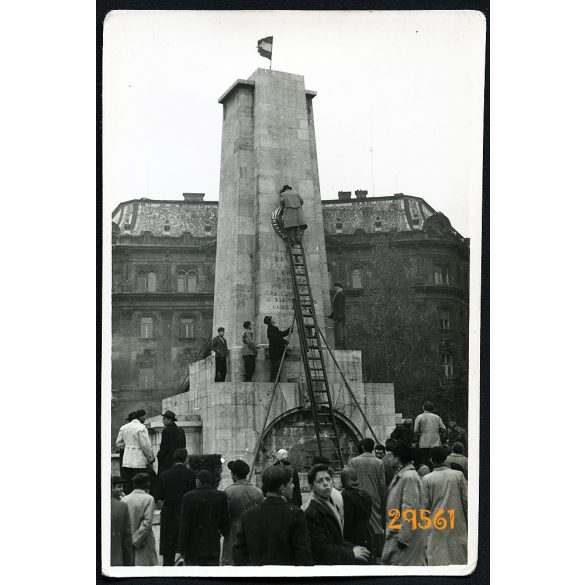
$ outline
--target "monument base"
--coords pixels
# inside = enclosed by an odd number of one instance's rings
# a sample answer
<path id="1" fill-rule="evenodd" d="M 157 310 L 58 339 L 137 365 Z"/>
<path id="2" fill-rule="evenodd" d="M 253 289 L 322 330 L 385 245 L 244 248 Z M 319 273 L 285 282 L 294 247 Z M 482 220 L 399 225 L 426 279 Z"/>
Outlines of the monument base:
<path id="1" fill-rule="evenodd" d="M 260 347 L 253 382 L 243 382 L 243 361 L 241 357 L 241 346 L 230 350 L 228 361 L 228 374 L 225 382 L 215 382 L 215 364 L 212 356 L 190 365 L 190 390 L 162 400 L 162 411 L 171 410 L 183 421 L 197 424 L 199 442 L 190 452 L 221 454 L 225 460 L 243 459 L 251 465 L 256 444 L 262 429 L 273 387 L 269 379 L 270 362 L 265 355 L 264 347 Z M 288 353 L 265 427 L 257 465 L 258 474 L 271 463 L 277 450 L 284 447 L 289 451 L 291 462 L 301 473 L 310 467 L 313 455 L 318 452 L 299 348 L 292 348 Z M 395 425 L 394 387 L 392 383 L 366 383 L 362 382 L 361 351 L 334 350 L 334 354 L 379 441 L 385 441 Z M 333 363 L 327 353 L 326 364 L 331 392 L 345 463 L 349 457 L 357 455 L 357 441 L 371 435 L 366 423 Z M 231 484 L 230 471 L 224 466 L 222 484 Z M 162 430 L 155 419 L 150 419 L 151 426 L 157 433 Z"/>

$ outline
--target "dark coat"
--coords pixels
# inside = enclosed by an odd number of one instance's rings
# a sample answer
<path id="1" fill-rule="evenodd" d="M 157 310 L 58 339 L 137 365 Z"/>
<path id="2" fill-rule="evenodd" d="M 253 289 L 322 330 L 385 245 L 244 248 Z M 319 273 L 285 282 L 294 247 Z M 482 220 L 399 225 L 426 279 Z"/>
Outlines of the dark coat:
<path id="1" fill-rule="evenodd" d="M 333 312 L 328 316 L 336 321 L 346 321 L 345 304 L 345 295 L 343 290 L 335 292 L 333 299 Z"/>
<path id="2" fill-rule="evenodd" d="M 275 326 L 269 324 L 267 327 L 267 334 L 269 345 L 269 360 L 280 360 L 288 343 L 284 338 L 290 334 L 290 327 L 282 331 Z"/>
<path id="3" fill-rule="evenodd" d="M 406 443 L 410 446 L 413 441 L 413 433 L 411 427 L 403 424 L 400 424 L 395 427 L 390 436 L 391 439 L 398 440 L 402 441 Z"/>
<path id="4" fill-rule="evenodd" d="M 310 542 L 305 517 L 301 509 L 288 503 L 281 498 L 272 496 L 265 499 L 262 503 L 251 508 L 244 512 L 241 519 L 241 527 L 237 534 L 232 550 L 234 565 L 313 565 Z"/>
<path id="5" fill-rule="evenodd" d="M 178 550 L 185 558 L 186 565 L 196 565 L 201 558 L 217 557 L 219 565 L 220 547 L 220 534 L 225 536 L 229 528 L 230 521 L 227 497 L 225 493 L 209 486 L 202 486 L 185 494 L 182 503 L 179 536 Z"/>
<path id="6" fill-rule="evenodd" d="M 111 566 L 133 566 L 132 532 L 130 522 L 129 511 L 127 505 L 116 498 L 111 498 L 111 553 L 110 562 Z"/>
<path id="7" fill-rule="evenodd" d="M 313 559 L 316 564 L 353 564 L 357 562 L 353 553 L 353 544 L 343 538 L 341 527 L 334 514 L 326 505 L 314 498 L 305 512 L 310 537 Z"/>
<path id="8" fill-rule="evenodd" d="M 163 472 L 172 468 L 174 463 L 174 454 L 176 449 L 186 447 L 185 431 L 174 422 L 173 422 L 163 429 L 162 434 L 160 448 L 157 454 L 158 464 L 158 475 L 160 476 Z"/>
<path id="9" fill-rule="evenodd" d="M 195 489 L 196 473 L 185 465 L 179 464 L 166 471 L 159 477 L 156 494 L 156 499 L 164 501 L 164 505 L 161 511 L 160 518 L 160 554 L 170 556 L 175 554 L 178 549 L 178 541 L 182 500 L 185 493 Z"/>
<path id="10" fill-rule="evenodd" d="M 375 550 L 374 535 L 369 524 L 372 506 L 369 494 L 365 491 L 348 487 L 343 490 L 342 494 L 344 505 L 344 528 L 343 533 L 344 539 L 353 544 L 365 547 L 370 551 L 372 560 L 375 560 Z"/>
<path id="11" fill-rule="evenodd" d="M 291 503 L 296 506 L 301 507 L 302 505 L 302 495 L 300 485 L 300 481 L 298 472 L 289 462 L 280 461 L 273 464 L 278 465 L 282 464 L 290 467 L 293 477 L 293 491 Z"/>
<path id="12" fill-rule="evenodd" d="M 218 335 L 213 338 L 211 348 L 215 353 L 216 357 L 227 357 L 229 354 L 226 338 Z"/>

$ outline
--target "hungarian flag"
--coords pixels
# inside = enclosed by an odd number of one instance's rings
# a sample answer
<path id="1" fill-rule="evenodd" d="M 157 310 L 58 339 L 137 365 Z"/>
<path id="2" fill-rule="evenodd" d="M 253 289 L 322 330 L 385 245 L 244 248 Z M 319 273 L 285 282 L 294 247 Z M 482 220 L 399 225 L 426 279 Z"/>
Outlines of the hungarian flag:
<path id="1" fill-rule="evenodd" d="M 271 36 L 259 40 L 258 43 L 257 49 L 261 56 L 265 57 L 271 60 L 272 56 L 273 37 Z"/>

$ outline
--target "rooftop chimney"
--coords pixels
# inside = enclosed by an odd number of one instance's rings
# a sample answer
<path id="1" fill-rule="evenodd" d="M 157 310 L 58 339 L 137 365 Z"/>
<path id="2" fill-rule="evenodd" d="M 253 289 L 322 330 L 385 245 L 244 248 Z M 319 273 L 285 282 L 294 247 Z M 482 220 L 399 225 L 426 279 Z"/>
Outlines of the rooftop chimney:
<path id="1" fill-rule="evenodd" d="M 351 191 L 338 191 L 338 198 L 341 200 L 350 200 L 351 196 Z"/>
<path id="2" fill-rule="evenodd" d="M 367 195 L 368 191 L 366 190 L 356 190 L 355 193 L 357 199 L 365 199 Z"/>
<path id="3" fill-rule="evenodd" d="M 183 193 L 184 201 L 187 202 L 196 202 L 203 201 L 205 194 L 206 193 Z"/>

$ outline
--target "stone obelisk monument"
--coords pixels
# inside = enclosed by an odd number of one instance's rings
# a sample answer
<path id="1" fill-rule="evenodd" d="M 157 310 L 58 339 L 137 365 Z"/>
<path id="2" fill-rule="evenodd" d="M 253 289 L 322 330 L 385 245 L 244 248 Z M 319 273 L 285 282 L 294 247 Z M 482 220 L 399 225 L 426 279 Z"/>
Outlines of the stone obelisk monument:
<path id="1" fill-rule="evenodd" d="M 256 322 L 257 341 L 267 343 L 263 317 L 270 314 L 281 330 L 289 326 L 293 315 L 291 280 L 285 244 L 275 233 L 271 224 L 271 214 L 279 206 L 279 191 L 286 183 L 299 192 L 304 201 L 303 210 L 308 226 L 303 238 L 310 280 L 319 322 L 324 332 L 323 314 L 330 312 L 330 302 L 312 106 L 316 92 L 305 90 L 303 76 L 260 68 L 247 80 L 237 80 L 218 100 L 223 106 L 223 123 L 217 239 L 218 256 L 216 267 L 214 318 L 214 331 L 220 326 L 225 327 L 229 347 L 240 346 L 242 323 L 247 320 Z M 298 345 L 294 337 L 291 345 Z"/>
<path id="2" fill-rule="evenodd" d="M 275 233 L 271 221 L 272 212 L 279 206 L 279 191 L 286 183 L 299 192 L 304 201 L 303 209 L 308 227 L 302 236 L 318 322 L 332 347 L 331 330 L 324 328 L 324 316 L 331 312 L 312 105 L 316 93 L 305 89 L 303 76 L 259 68 L 248 80 L 238 80 L 218 99 L 223 107 L 223 121 L 213 328 L 225 327 L 229 351 L 227 378 L 223 383 L 214 383 L 214 356 L 189 365 L 189 391 L 163 400 L 163 411 L 170 409 L 182 419 L 192 421 L 192 452 L 221 453 L 226 460 L 241 458 L 251 464 L 255 445 L 260 436 L 273 386 L 269 379 L 269 363 L 265 351 L 267 344 L 264 316 L 271 315 L 279 328 L 286 329 L 293 319 L 292 285 L 285 242 Z M 302 366 L 297 331 L 291 337 L 287 356 L 269 415 L 265 431 L 288 422 L 307 433 L 293 444 L 280 445 L 306 455 L 309 462 L 315 448 L 310 445 L 311 423 L 299 425 L 299 418 L 307 412 L 308 404 L 302 380 Z M 335 355 L 377 434 L 383 440 L 394 426 L 393 384 L 366 384 L 362 378 L 361 351 L 335 350 Z M 349 452 L 351 444 L 366 435 L 366 425 L 329 358 L 325 357 L 335 411 L 345 431 L 345 453 Z M 259 350 L 252 382 L 243 382 L 242 336 L 243 321 L 254 321 Z M 271 461 L 273 445 L 263 450 L 264 463 Z M 229 483 L 229 472 L 225 468 L 225 481 Z"/>

